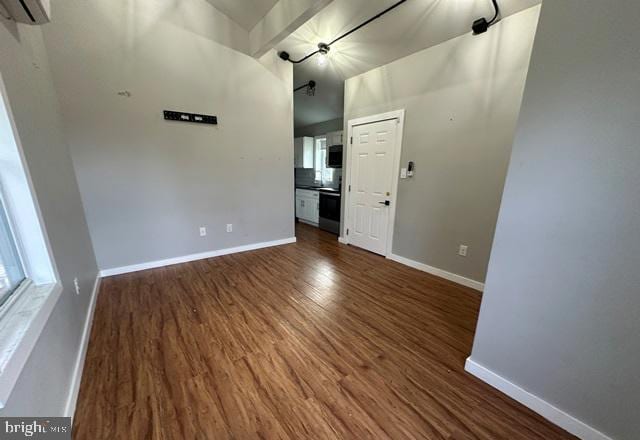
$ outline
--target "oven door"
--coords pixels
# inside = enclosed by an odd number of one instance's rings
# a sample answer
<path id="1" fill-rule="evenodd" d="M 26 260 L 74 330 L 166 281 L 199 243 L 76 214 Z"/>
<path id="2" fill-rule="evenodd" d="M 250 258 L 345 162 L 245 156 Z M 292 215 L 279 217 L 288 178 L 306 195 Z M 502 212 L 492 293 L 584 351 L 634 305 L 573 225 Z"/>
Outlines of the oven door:
<path id="1" fill-rule="evenodd" d="M 326 193 L 320 192 L 319 199 L 319 228 L 336 234 L 340 234 L 341 195 L 338 193 Z"/>
<path id="2" fill-rule="evenodd" d="M 319 212 L 319 216 L 326 219 L 336 221 L 340 221 L 341 197 L 339 193 L 325 193 L 321 192 L 319 197 L 320 201 Z"/>

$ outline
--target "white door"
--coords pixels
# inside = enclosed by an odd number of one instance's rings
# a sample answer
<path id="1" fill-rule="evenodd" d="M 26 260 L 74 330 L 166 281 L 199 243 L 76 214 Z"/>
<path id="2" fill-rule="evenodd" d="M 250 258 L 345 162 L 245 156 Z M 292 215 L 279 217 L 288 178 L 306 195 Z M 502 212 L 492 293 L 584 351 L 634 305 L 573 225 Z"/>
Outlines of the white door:
<path id="1" fill-rule="evenodd" d="M 350 223 L 349 240 L 351 244 L 381 255 L 386 255 L 388 238 L 389 233 L 388 228 L 391 212 L 391 207 L 396 201 L 391 199 L 393 180 L 396 176 L 394 168 L 394 153 L 396 149 L 398 123 L 397 118 L 363 125 L 355 126 L 352 131 L 353 137 L 353 142 L 351 150 L 351 188 L 349 212 Z"/>

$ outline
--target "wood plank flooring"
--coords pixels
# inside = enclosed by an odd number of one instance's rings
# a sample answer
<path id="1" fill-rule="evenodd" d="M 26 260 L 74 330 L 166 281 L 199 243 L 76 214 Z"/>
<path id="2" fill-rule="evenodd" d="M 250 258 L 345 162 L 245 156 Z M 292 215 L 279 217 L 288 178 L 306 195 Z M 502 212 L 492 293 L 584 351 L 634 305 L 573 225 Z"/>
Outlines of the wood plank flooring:
<path id="1" fill-rule="evenodd" d="M 535 439 L 546 440 L 574 438 L 463 371 L 471 347 L 480 301 L 479 293 L 349 246 L 340 245 L 332 235 L 304 225 L 297 226 L 298 243 L 104 279 L 98 301 L 74 424 L 74 439 L 456 439 Z"/>

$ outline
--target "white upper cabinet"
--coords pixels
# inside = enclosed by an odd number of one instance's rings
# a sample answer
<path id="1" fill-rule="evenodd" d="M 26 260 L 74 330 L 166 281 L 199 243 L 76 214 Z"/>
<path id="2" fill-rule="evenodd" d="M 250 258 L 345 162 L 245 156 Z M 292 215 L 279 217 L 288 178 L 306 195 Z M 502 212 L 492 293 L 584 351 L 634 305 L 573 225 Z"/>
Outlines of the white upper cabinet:
<path id="1" fill-rule="evenodd" d="M 310 137 L 302 137 L 294 139 L 294 168 L 314 168 L 314 138 Z"/>
<path id="2" fill-rule="evenodd" d="M 337 132 L 333 132 L 327 133 L 327 146 L 342 145 L 343 145 L 343 131 L 335 131 Z"/>

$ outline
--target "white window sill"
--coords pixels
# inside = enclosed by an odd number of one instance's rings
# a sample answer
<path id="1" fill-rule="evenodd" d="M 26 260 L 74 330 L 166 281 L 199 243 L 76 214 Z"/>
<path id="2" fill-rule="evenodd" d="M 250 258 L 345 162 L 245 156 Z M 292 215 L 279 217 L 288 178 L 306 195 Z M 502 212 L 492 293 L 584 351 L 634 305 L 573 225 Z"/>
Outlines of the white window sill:
<path id="1" fill-rule="evenodd" d="M 62 284 L 52 284 L 37 286 L 27 280 L 12 296 L 8 302 L 0 310 L 0 409 L 4 408 L 26 362 L 37 342 L 62 292 Z"/>

